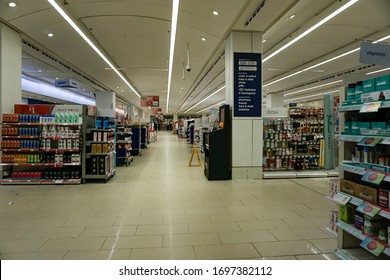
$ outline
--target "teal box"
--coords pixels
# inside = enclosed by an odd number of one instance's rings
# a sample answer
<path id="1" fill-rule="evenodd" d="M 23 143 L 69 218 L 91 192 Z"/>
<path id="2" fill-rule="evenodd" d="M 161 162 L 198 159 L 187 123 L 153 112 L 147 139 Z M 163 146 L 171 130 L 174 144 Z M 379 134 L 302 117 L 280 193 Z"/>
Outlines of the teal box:
<path id="1" fill-rule="evenodd" d="M 352 132 L 352 123 L 348 121 L 349 122 L 345 122 L 344 133 L 348 134 Z"/>
<path id="2" fill-rule="evenodd" d="M 375 78 L 371 78 L 373 79 L 368 79 L 363 81 L 363 93 L 367 93 L 374 92 L 376 90 L 375 87 Z"/>
<path id="3" fill-rule="evenodd" d="M 376 77 L 375 80 L 375 85 L 376 91 L 385 90 L 389 90 L 390 88 L 390 75 L 383 75 L 385 76 Z"/>
<path id="4" fill-rule="evenodd" d="M 355 90 L 355 95 L 359 94 L 359 95 L 363 93 L 363 84 L 361 83 L 358 85 L 356 85 Z"/>
<path id="5" fill-rule="evenodd" d="M 351 133 L 354 134 L 360 134 L 360 122 L 352 121 L 351 124 Z"/>
<path id="6" fill-rule="evenodd" d="M 346 100 L 355 100 L 355 94 L 356 90 L 355 89 L 356 85 L 355 84 L 352 84 L 348 85 L 348 86 L 346 90 Z"/>
<path id="7" fill-rule="evenodd" d="M 371 129 L 371 123 L 369 122 L 361 122 L 359 123 L 360 129 Z"/>
<path id="8" fill-rule="evenodd" d="M 355 100 L 361 100 L 361 94 L 359 93 L 360 94 L 355 94 L 354 98 L 355 96 Z"/>
<path id="9" fill-rule="evenodd" d="M 371 125 L 372 129 L 386 129 L 386 122 L 371 122 Z"/>

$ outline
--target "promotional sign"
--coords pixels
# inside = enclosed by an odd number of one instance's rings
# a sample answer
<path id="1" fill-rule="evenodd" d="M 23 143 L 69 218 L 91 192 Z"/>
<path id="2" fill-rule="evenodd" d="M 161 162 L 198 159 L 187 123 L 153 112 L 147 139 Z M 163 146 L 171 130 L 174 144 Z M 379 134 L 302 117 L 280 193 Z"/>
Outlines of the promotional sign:
<path id="1" fill-rule="evenodd" d="M 141 98 L 140 102 L 140 106 L 147 107 L 159 107 L 159 96 L 145 96 Z"/>
<path id="2" fill-rule="evenodd" d="M 361 243 L 360 246 L 364 248 L 374 255 L 377 256 L 378 256 L 382 253 L 385 248 L 385 246 L 377 241 L 373 239 L 368 236 L 367 235 Z"/>
<path id="3" fill-rule="evenodd" d="M 360 54 L 360 63 L 367 64 L 373 64 L 386 66 L 390 66 L 390 45 L 385 43 L 375 43 L 375 44 L 371 42 L 363 42 L 361 43 Z"/>
<path id="4" fill-rule="evenodd" d="M 288 117 L 288 108 L 264 108 L 263 117 L 275 117 L 284 118 Z"/>
<path id="5" fill-rule="evenodd" d="M 325 149 L 325 169 L 329 170 L 334 168 L 335 164 L 334 147 L 335 147 L 334 140 L 334 98 L 332 94 L 325 94 L 324 97 L 324 127 Z"/>
<path id="6" fill-rule="evenodd" d="M 361 113 L 378 112 L 378 111 L 381 106 L 382 101 L 378 101 L 376 102 L 372 102 L 363 104 L 359 112 Z"/>
<path id="7" fill-rule="evenodd" d="M 83 111 L 83 106 L 81 105 L 55 105 L 52 111 L 52 114 L 59 113 L 77 113 L 78 115 L 82 115 Z"/>
<path id="8" fill-rule="evenodd" d="M 234 53 L 234 117 L 261 117 L 262 101 L 261 81 L 262 59 L 260 53 Z"/>
<path id="9" fill-rule="evenodd" d="M 152 108 L 151 110 L 151 114 L 158 115 L 162 115 L 162 109 L 160 108 Z"/>
<path id="10" fill-rule="evenodd" d="M 374 217 L 381 209 L 378 207 L 374 205 L 372 205 L 366 202 L 364 202 L 360 204 L 356 210 L 362 213 L 371 217 Z"/>
<path id="11" fill-rule="evenodd" d="M 382 173 L 378 173 L 369 171 L 365 171 L 363 175 L 362 180 L 373 184 L 379 185 L 383 180 L 386 176 L 386 175 Z"/>
<path id="12" fill-rule="evenodd" d="M 379 91 L 361 94 L 361 101 L 364 103 L 377 101 L 382 100 L 389 100 L 390 98 L 390 90 L 383 90 Z"/>

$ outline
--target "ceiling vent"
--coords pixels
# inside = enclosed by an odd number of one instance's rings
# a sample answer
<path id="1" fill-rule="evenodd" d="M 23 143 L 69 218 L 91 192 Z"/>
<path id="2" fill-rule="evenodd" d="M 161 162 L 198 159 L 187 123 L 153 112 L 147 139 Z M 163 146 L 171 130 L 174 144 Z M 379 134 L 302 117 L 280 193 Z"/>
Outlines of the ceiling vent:
<path id="1" fill-rule="evenodd" d="M 264 6 L 266 2 L 266 0 L 263 0 L 261 3 L 255 10 L 252 14 L 250 18 L 245 22 L 244 26 L 248 26 L 251 22 L 257 15 Z"/>

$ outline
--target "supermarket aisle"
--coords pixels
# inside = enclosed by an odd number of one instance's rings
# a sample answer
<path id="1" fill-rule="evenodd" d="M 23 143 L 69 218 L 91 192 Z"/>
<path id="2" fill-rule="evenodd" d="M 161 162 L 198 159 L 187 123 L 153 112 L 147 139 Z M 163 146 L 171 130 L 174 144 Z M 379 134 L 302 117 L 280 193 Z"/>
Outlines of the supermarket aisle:
<path id="1" fill-rule="evenodd" d="M 329 209 L 335 206 L 325 199 L 328 179 L 224 181 L 207 181 L 203 174 L 203 167 L 187 167 L 191 148 L 185 141 L 167 132 L 159 132 L 158 141 L 149 145 L 147 150 L 128 167 L 119 167 L 117 176 L 107 183 L 91 183 L 75 186 L 0 186 L 0 259 L 262 259 L 335 259 L 334 250 L 337 242 L 323 230 L 327 225 Z"/>

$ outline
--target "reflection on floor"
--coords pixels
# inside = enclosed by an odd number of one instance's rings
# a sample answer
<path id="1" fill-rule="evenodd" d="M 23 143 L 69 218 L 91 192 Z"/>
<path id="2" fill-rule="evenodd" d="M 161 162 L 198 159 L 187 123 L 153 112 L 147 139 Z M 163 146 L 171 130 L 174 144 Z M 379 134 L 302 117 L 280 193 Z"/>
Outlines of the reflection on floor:
<path id="1" fill-rule="evenodd" d="M 187 167 L 192 147 L 186 141 L 166 132 L 160 132 L 157 142 L 150 144 L 141 157 L 136 157 L 129 167 L 118 167 L 116 176 L 107 183 L 97 182 L 73 186 L 0 186 L 0 259 L 192 259 L 335 259 L 336 240 L 330 237 L 324 229 L 328 223 L 329 210 L 336 207 L 326 199 L 329 179 L 298 179 L 207 181 L 203 174 L 203 167 Z"/>

